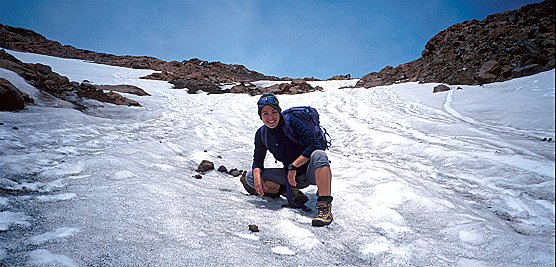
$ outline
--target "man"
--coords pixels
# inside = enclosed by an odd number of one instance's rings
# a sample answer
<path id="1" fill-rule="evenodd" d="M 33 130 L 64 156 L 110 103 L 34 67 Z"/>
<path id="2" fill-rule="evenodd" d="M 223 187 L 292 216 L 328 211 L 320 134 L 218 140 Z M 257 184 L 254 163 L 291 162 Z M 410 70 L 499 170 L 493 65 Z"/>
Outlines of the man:
<path id="1" fill-rule="evenodd" d="M 248 192 L 262 196 L 266 194 L 278 196 L 284 194 L 291 186 L 291 195 L 296 205 L 303 206 L 309 199 L 298 189 L 317 184 L 317 215 L 312 221 L 312 225 L 318 227 L 329 225 L 333 220 L 331 209 L 331 203 L 333 199 L 331 195 L 331 181 L 332 177 L 329 160 L 321 144 L 312 130 L 307 127 L 302 121 L 293 116 L 288 117 L 288 125 L 294 138 L 288 137 L 285 130 L 286 124 L 277 98 L 272 94 L 263 94 L 257 103 L 259 116 L 264 125 L 255 133 L 255 145 L 252 170 L 248 172 L 240 179 Z M 284 168 L 264 168 L 264 162 L 267 150 L 273 154 L 274 158 L 284 164 Z"/>

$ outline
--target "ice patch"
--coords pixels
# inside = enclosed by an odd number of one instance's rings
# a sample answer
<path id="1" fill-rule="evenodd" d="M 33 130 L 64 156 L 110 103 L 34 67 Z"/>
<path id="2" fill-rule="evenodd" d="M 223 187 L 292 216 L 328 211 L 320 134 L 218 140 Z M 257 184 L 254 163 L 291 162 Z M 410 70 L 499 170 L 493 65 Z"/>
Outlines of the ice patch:
<path id="1" fill-rule="evenodd" d="M 257 241 L 261 239 L 257 236 L 253 234 L 246 234 L 240 233 L 236 233 L 237 236 L 245 239 L 253 240 Z"/>
<path id="2" fill-rule="evenodd" d="M 379 200 L 388 207 L 393 208 L 398 206 L 410 199 L 418 199 L 419 197 L 411 188 L 405 185 L 398 182 L 389 182 L 377 185 L 373 187 L 374 194 L 373 198 L 381 199 Z"/>
<path id="3" fill-rule="evenodd" d="M 64 155 L 73 155 L 71 156 L 79 155 L 79 153 L 76 147 L 69 146 L 65 146 L 61 147 L 54 150 Z"/>
<path id="4" fill-rule="evenodd" d="M 289 248 L 284 246 L 276 246 L 278 247 L 274 247 L 271 249 L 273 253 L 279 254 L 282 255 L 290 255 L 292 256 L 297 254 Z"/>
<path id="5" fill-rule="evenodd" d="M 363 254 L 377 254 L 389 251 L 390 244 L 387 242 L 386 238 L 382 237 L 379 237 L 375 242 L 366 244 L 365 247 L 362 251 Z"/>
<path id="6" fill-rule="evenodd" d="M 134 176 L 134 174 L 130 171 L 125 170 L 123 171 L 119 171 L 114 174 L 113 178 L 116 180 L 122 180 L 130 178 Z"/>
<path id="7" fill-rule="evenodd" d="M 31 237 L 30 242 L 33 244 L 38 245 L 47 241 L 59 238 L 61 238 L 74 235 L 75 234 L 80 231 L 76 228 L 62 227 L 46 233 Z"/>
<path id="8" fill-rule="evenodd" d="M 159 168 L 164 171 L 171 171 L 175 169 L 173 166 L 165 164 L 155 164 L 153 165 Z"/>
<path id="9" fill-rule="evenodd" d="M 0 179 L 0 188 L 2 188 L 17 191 L 34 191 L 46 193 L 44 192 L 50 192 L 57 189 L 62 188 L 65 186 L 60 179 L 54 181 L 46 184 L 41 182 L 29 183 L 18 183 L 5 178 Z"/>
<path id="10" fill-rule="evenodd" d="M 4 212 L 0 212 L 0 231 L 6 231 L 13 225 L 31 226 L 30 225 L 30 223 L 26 221 L 30 218 L 22 212 L 21 212 L 2 211 Z"/>
<path id="11" fill-rule="evenodd" d="M 401 226 L 394 224 L 390 222 L 381 222 L 377 224 L 376 225 L 376 226 L 381 228 L 390 234 L 395 234 L 396 236 L 403 233 L 407 233 L 411 232 L 411 229 L 410 228 L 405 226 Z"/>
<path id="12" fill-rule="evenodd" d="M 382 236 L 378 238 L 372 243 L 369 243 L 364 246 L 366 247 L 362 250 L 362 254 L 367 255 L 367 254 L 371 254 L 375 255 L 376 254 L 385 253 L 397 255 L 402 256 L 406 256 L 410 254 L 405 247 L 399 247 L 394 244 L 391 242 L 385 237 Z"/>
<path id="13" fill-rule="evenodd" d="M 0 197 L 0 206 L 6 206 L 8 203 L 8 198 L 2 197 Z"/>
<path id="14" fill-rule="evenodd" d="M 283 220 L 277 224 L 277 228 L 286 238 L 288 240 L 293 243 L 297 246 L 306 249 L 311 249 L 320 243 L 315 237 L 314 239 L 314 234 L 310 231 L 306 229 L 300 227 L 296 225 L 292 222 L 287 220 Z"/>
<path id="15" fill-rule="evenodd" d="M 77 163 L 62 163 L 62 164 L 55 166 L 53 169 L 47 170 L 41 173 L 43 176 L 48 177 L 63 177 L 72 175 L 76 175 L 81 173 L 83 168 L 81 164 Z"/>
<path id="16" fill-rule="evenodd" d="M 73 175 L 67 178 L 68 179 L 76 180 L 79 179 L 86 178 L 92 176 L 90 175 Z"/>
<path id="17" fill-rule="evenodd" d="M 484 243 L 485 240 L 484 239 L 482 235 L 478 233 L 469 231 L 460 231 L 459 234 L 459 239 L 463 242 L 473 245 L 478 245 Z"/>
<path id="18" fill-rule="evenodd" d="M 41 201 L 44 202 L 48 202 L 65 200 L 69 200 L 75 198 L 77 195 L 74 193 L 65 193 L 63 194 L 51 195 L 37 196 L 36 198 Z"/>
<path id="19" fill-rule="evenodd" d="M 467 259 L 463 258 L 465 259 L 461 259 L 457 262 L 458 266 L 465 267 L 487 267 L 491 266 L 491 265 L 483 261 L 478 260 L 474 259 Z"/>
<path id="20" fill-rule="evenodd" d="M 31 251 L 29 255 L 30 258 L 29 263 L 32 265 L 49 265 L 53 264 L 57 266 L 75 267 L 79 266 L 72 259 L 64 255 L 59 254 L 55 254 L 48 250 L 42 249 Z"/>

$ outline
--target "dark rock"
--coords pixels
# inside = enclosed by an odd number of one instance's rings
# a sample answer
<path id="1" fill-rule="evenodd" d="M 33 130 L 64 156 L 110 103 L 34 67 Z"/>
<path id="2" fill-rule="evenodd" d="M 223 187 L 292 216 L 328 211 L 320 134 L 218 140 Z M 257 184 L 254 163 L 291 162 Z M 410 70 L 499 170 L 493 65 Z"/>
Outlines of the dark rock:
<path id="1" fill-rule="evenodd" d="M 522 74 L 523 76 L 527 76 L 535 74 L 546 70 L 546 68 L 545 67 L 538 64 L 529 64 L 531 65 L 524 66 L 522 70 Z"/>
<path id="2" fill-rule="evenodd" d="M 231 169 L 228 173 L 230 175 L 234 177 L 238 177 L 238 176 L 242 175 L 243 171 L 239 170 L 238 170 L 235 168 Z"/>
<path id="3" fill-rule="evenodd" d="M 219 172 L 228 173 L 228 171 L 226 167 L 222 165 L 216 170 Z"/>
<path id="4" fill-rule="evenodd" d="M 195 170 L 198 172 L 204 172 L 212 170 L 214 170 L 214 163 L 207 160 L 203 160 L 199 165 L 197 169 Z"/>
<path id="5" fill-rule="evenodd" d="M 22 109 L 25 107 L 25 100 L 24 96 L 12 83 L 5 79 L 0 78 L 0 111 L 14 111 Z"/>
<path id="6" fill-rule="evenodd" d="M 243 82 L 239 84 L 234 86 L 230 89 L 230 93 L 247 93 L 257 95 L 255 94 L 260 94 L 259 88 L 255 85 L 250 83 L 243 83 Z"/>
<path id="7" fill-rule="evenodd" d="M 255 224 L 250 224 L 248 227 L 251 232 L 259 232 L 259 229 L 257 225 Z"/>
<path id="8" fill-rule="evenodd" d="M 97 88 L 101 90 L 110 91 L 114 91 L 122 93 L 127 93 L 136 95 L 141 96 L 150 96 L 150 94 L 149 94 L 142 89 L 136 86 L 130 85 L 96 85 Z"/>
<path id="9" fill-rule="evenodd" d="M 110 91 L 109 93 L 104 93 L 104 91 L 99 89 L 95 86 L 90 84 L 84 83 L 79 84 L 79 90 L 76 94 L 80 97 L 94 99 L 102 102 L 116 104 L 116 105 L 137 106 L 141 106 L 137 101 L 129 99 L 115 92 Z"/>
<path id="10" fill-rule="evenodd" d="M 451 88 L 446 85 L 443 84 L 439 85 L 438 85 L 433 88 L 433 93 L 449 91 L 450 89 Z"/>
<path id="11" fill-rule="evenodd" d="M 350 80 L 351 78 L 351 74 L 347 74 L 345 75 L 341 75 L 333 76 L 327 79 L 328 80 Z"/>
<path id="12" fill-rule="evenodd" d="M 197 179 L 202 179 L 202 175 L 198 174 L 197 174 L 193 177 Z"/>
<path id="13" fill-rule="evenodd" d="M 40 73 L 46 75 L 52 73 L 52 68 L 49 66 L 38 63 L 36 65 L 36 70 Z"/>
<path id="14" fill-rule="evenodd" d="M 229 174 L 230 175 L 234 177 L 237 177 L 241 175 L 242 173 L 241 171 L 235 170 L 234 171 L 230 171 Z"/>
<path id="15" fill-rule="evenodd" d="M 14 126 L 14 127 L 11 128 L 14 130 L 19 130 L 19 128 Z"/>

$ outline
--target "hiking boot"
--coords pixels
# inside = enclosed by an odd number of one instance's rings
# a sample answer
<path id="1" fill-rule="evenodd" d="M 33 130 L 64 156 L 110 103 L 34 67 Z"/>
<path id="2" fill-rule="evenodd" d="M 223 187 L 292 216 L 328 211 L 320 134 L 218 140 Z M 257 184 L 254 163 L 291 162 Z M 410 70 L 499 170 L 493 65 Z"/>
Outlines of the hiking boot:
<path id="1" fill-rule="evenodd" d="M 246 172 L 243 172 L 242 177 L 241 175 L 240 180 L 244 188 L 249 194 L 254 195 L 258 195 L 255 189 L 250 187 L 247 183 L 246 180 Z"/>
<path id="2" fill-rule="evenodd" d="M 319 227 L 325 226 L 330 224 L 333 220 L 333 217 L 331 211 L 331 206 L 332 208 L 331 202 L 327 201 L 319 201 L 316 203 L 317 209 L 318 207 L 317 215 L 312 221 L 312 226 Z"/>
<path id="3" fill-rule="evenodd" d="M 308 202 L 309 199 L 308 198 L 304 193 L 297 188 L 293 187 L 292 188 L 292 196 L 294 201 L 296 205 L 301 206 Z"/>

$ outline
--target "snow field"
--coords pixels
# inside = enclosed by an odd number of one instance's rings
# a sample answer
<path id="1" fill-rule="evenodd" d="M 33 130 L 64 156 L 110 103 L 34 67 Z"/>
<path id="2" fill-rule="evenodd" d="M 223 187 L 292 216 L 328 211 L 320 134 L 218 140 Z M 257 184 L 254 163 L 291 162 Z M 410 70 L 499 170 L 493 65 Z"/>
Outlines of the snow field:
<path id="1" fill-rule="evenodd" d="M 554 260 L 554 142 L 541 142 L 541 138 L 554 136 L 554 71 L 485 86 L 462 86 L 461 90 L 432 94 L 433 84 L 410 83 L 367 89 L 357 88 L 337 89 L 355 84 L 356 80 L 311 82 L 324 88 L 324 92 L 279 96 L 282 108 L 300 105 L 315 106 L 321 115 L 321 124 L 331 133 L 333 145 L 328 152 L 333 172 L 333 212 L 335 220 L 328 228 L 314 228 L 309 225 L 314 213 L 280 208 L 284 201 L 247 196 L 237 179 L 215 172 L 206 173 L 200 181 L 192 177 L 198 164 L 205 159 L 230 168 L 246 169 L 251 166 L 254 133 L 261 123 L 257 118 L 256 97 L 228 94 L 224 95 L 188 94 L 163 82 L 137 79 L 153 71 L 135 70 L 9 51 L 23 61 L 42 62 L 74 81 L 88 80 L 94 83 L 136 85 L 147 91 L 151 97 L 126 96 L 142 103 L 143 108 L 130 108 L 98 103 L 85 114 L 72 109 L 56 107 L 47 97 L 22 112 L 0 112 L 0 187 L 3 191 L 0 200 L 0 257 L 9 264 L 31 266 L 45 264 L 66 266 L 99 265 L 201 265 L 285 265 L 400 266 L 551 266 Z M 310 197 L 309 206 L 314 207 L 316 187 L 303 189 Z M 0 75 L 24 85 L 9 71 L 0 69 Z M 246 225 L 256 223 L 262 231 L 250 234 Z M 269 155 L 268 165 L 276 164 Z"/>

